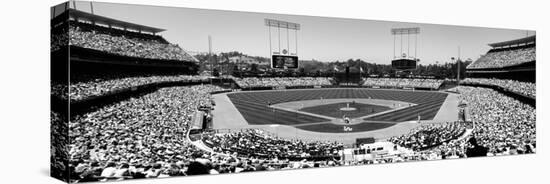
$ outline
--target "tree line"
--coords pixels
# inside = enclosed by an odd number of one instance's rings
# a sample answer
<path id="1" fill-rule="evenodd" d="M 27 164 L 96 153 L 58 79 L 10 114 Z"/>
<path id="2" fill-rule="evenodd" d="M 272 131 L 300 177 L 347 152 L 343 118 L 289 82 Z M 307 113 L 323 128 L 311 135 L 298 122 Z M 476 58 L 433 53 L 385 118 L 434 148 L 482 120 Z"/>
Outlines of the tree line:
<path id="1" fill-rule="evenodd" d="M 417 64 L 417 69 L 405 72 L 396 70 L 389 64 L 380 64 L 369 62 L 359 59 L 350 59 L 343 61 L 333 61 L 303 60 L 299 60 L 299 68 L 286 70 L 272 69 L 267 65 L 263 65 L 239 63 L 232 63 L 228 62 L 230 57 L 239 56 L 245 56 L 254 59 L 263 63 L 269 63 L 271 59 L 258 56 L 249 56 L 238 51 L 224 52 L 210 55 L 203 53 L 194 56 L 200 61 L 201 71 L 210 71 L 214 70 L 215 75 L 231 75 L 239 77 L 258 76 L 331 76 L 339 72 L 344 72 L 348 66 L 350 73 L 360 73 L 365 77 L 410 77 L 408 76 L 421 77 L 450 78 L 456 78 L 457 74 L 457 61 L 453 62 L 436 62 L 436 64 Z M 462 79 L 465 75 L 465 68 L 472 62 L 471 58 L 466 60 L 459 60 L 460 66 L 460 75 Z"/>

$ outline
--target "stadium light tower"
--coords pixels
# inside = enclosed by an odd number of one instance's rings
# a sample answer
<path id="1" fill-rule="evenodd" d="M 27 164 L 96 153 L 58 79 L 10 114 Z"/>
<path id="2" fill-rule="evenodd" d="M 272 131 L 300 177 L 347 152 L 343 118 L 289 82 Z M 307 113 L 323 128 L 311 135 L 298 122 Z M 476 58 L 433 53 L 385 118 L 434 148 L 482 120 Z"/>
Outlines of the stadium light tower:
<path id="1" fill-rule="evenodd" d="M 269 56 L 271 56 L 272 60 L 271 64 L 272 68 L 288 69 L 289 68 L 294 69 L 298 68 L 298 30 L 300 30 L 301 26 L 300 24 L 289 22 L 271 19 L 264 19 L 265 24 L 268 28 L 269 40 L 268 39 L 269 45 Z M 281 48 L 281 29 L 286 29 L 286 48 Z M 290 46 L 291 38 L 290 34 L 290 30 L 294 30 L 294 39 L 295 47 L 293 51 L 291 51 Z M 276 37 L 277 41 L 277 49 L 273 50 L 272 43 L 272 37 Z M 273 36 L 271 31 L 272 27 L 277 29 L 277 36 Z"/>
<path id="2" fill-rule="evenodd" d="M 416 64 L 420 61 L 417 56 L 417 35 L 420 34 L 420 27 L 414 27 L 410 28 L 391 28 L 391 34 L 394 38 L 393 47 L 393 51 L 392 66 L 396 71 L 401 70 L 401 71 L 412 70 L 416 70 Z M 411 56 L 410 49 L 411 51 L 410 39 L 411 35 L 414 35 L 414 56 Z M 396 49 L 397 45 L 396 40 L 399 35 L 400 40 L 399 47 L 400 47 L 399 54 L 396 54 Z M 407 42 L 406 45 L 406 54 L 403 48 L 404 47 L 403 40 L 404 35 L 406 35 Z"/>
<path id="3" fill-rule="evenodd" d="M 393 59 L 398 58 L 398 56 L 405 57 L 413 58 L 416 59 L 417 57 L 417 35 L 420 34 L 420 28 L 418 27 L 414 27 L 412 28 L 395 28 L 391 29 L 391 33 L 394 37 L 394 46 Z M 414 57 L 411 57 L 410 50 L 410 39 L 411 35 L 414 35 Z M 396 37 L 399 36 L 400 38 L 400 52 L 397 56 L 396 54 Z M 406 55 L 403 49 L 403 35 L 407 35 L 407 43 L 406 47 L 407 50 Z"/>

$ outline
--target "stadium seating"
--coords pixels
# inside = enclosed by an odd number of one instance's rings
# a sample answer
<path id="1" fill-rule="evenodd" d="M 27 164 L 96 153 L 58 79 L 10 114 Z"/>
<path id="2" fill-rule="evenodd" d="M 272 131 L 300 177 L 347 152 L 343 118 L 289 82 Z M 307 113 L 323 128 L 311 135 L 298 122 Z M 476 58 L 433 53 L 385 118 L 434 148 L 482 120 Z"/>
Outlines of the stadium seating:
<path id="1" fill-rule="evenodd" d="M 59 31 L 59 33 L 55 34 L 52 33 L 50 37 L 50 43 L 51 41 L 50 50 L 52 52 L 59 50 L 62 46 L 66 46 L 68 44 L 69 40 L 69 34 L 65 34 L 68 32 L 64 31 Z"/>
<path id="2" fill-rule="evenodd" d="M 473 134 L 479 145 L 488 148 L 488 155 L 508 155 L 528 153 L 534 153 L 536 145 L 536 112 L 534 107 L 524 104 L 512 98 L 499 93 L 491 89 L 461 86 L 458 90 L 462 93 L 459 99 L 467 104 L 470 119 L 474 122 L 474 130 Z"/>
<path id="3" fill-rule="evenodd" d="M 117 90 L 126 89 L 143 85 L 164 82 L 188 82 L 197 81 L 204 82 L 208 81 L 209 76 L 187 75 L 163 76 L 122 76 L 124 75 L 116 76 L 105 76 L 102 78 L 93 78 L 80 75 L 78 81 L 80 82 L 73 82 L 68 86 L 61 84 L 56 84 L 52 85 L 52 94 L 67 99 L 69 96 L 71 100 L 81 100 L 89 98 L 93 96 L 100 96 Z"/>
<path id="4" fill-rule="evenodd" d="M 465 131 L 466 128 L 463 123 L 459 122 L 452 122 L 448 123 L 428 124 L 413 129 L 407 134 L 402 135 L 397 137 L 393 137 L 389 139 L 389 141 L 404 147 L 409 148 L 415 150 L 421 150 L 443 144 L 444 143 L 450 140 L 455 139 L 462 135 Z"/>
<path id="5" fill-rule="evenodd" d="M 301 78 L 293 77 L 271 78 L 262 78 L 251 77 L 247 78 L 236 78 L 236 82 L 241 88 L 260 87 L 273 87 L 284 86 L 288 87 L 299 86 L 323 86 L 332 85 L 330 79 L 325 77 L 299 77 Z"/>
<path id="6" fill-rule="evenodd" d="M 133 57 L 154 59 L 167 60 L 197 61 L 194 57 L 190 55 L 177 45 L 169 43 L 160 37 L 156 36 L 126 32 L 122 34 L 115 29 L 110 29 L 95 25 L 80 23 L 71 23 L 69 30 L 69 45 L 77 46 L 85 48 L 92 49 L 120 55 Z"/>
<path id="7" fill-rule="evenodd" d="M 271 136 L 258 129 L 246 129 L 236 132 L 212 134 L 204 137 L 203 141 L 209 144 L 216 150 L 223 152 L 234 152 L 244 156 L 253 156 L 263 158 L 301 158 L 305 159 L 309 157 L 328 156 L 338 157 L 337 151 L 342 147 L 342 143 L 332 142 L 307 142 L 299 140 L 288 140 Z"/>
<path id="8" fill-rule="evenodd" d="M 219 92 L 226 89 L 212 85 L 194 85 L 183 87 L 165 87 L 140 96 L 115 102 L 73 117 L 68 121 L 58 113 L 51 112 L 53 133 L 69 132 L 68 138 L 58 137 L 52 142 L 56 145 L 68 145 L 68 147 L 55 147 L 52 158 L 55 167 L 64 167 L 63 160 L 70 159 L 67 169 L 72 182 L 119 180 L 134 178 L 156 178 L 187 175 L 231 173 L 270 170 L 280 170 L 315 167 L 331 167 L 341 165 L 353 165 L 468 157 L 467 150 L 471 146 L 468 140 L 475 139 L 479 145 L 488 149 L 487 156 L 534 153 L 536 149 L 535 108 L 489 89 L 461 86 L 456 89 L 460 101 L 467 105 L 469 120 L 473 122 L 474 128 L 468 127 L 462 122 L 448 122 L 420 125 L 406 134 L 386 139 L 398 147 L 406 149 L 411 153 L 367 160 L 342 161 L 338 158 L 344 146 L 343 142 L 315 141 L 281 138 L 260 129 L 245 129 L 201 134 L 200 141 L 213 150 L 213 153 L 202 149 L 186 138 L 193 113 L 200 107 L 213 107 L 211 92 Z M 268 108 L 268 104 L 307 99 L 339 98 L 347 97 L 401 100 L 410 99 L 416 106 L 372 117 L 365 120 L 376 120 L 382 116 L 395 116 L 395 121 L 419 117 L 434 117 L 446 97 L 447 93 L 398 90 L 371 90 L 376 92 L 362 93 L 358 90 L 331 89 L 307 92 L 287 90 L 282 98 L 269 92 L 249 93 L 256 95 L 228 95 L 235 107 L 250 111 L 254 118 L 265 120 L 276 111 Z M 163 60 L 196 61 L 179 46 L 170 43 L 159 36 L 135 33 L 82 23 L 71 23 L 69 29 L 71 35 L 52 35 L 52 51 L 56 51 L 67 42 L 71 45 L 124 56 Z M 155 83 L 209 81 L 209 76 L 185 75 L 143 75 L 89 76 L 76 74 L 69 85 L 52 84 L 52 95 L 71 100 L 83 100 L 117 91 Z M 332 86 L 332 79 L 324 77 L 291 77 L 271 78 L 249 77 L 232 79 L 242 88 L 267 87 L 293 87 Z M 530 47 L 518 49 L 491 51 L 468 67 L 473 68 L 486 68 L 511 66 L 534 60 L 535 49 Z M 439 79 L 407 78 L 364 78 L 362 87 L 439 89 L 444 81 Z M 460 82 L 464 84 L 479 84 L 494 85 L 535 98 L 535 84 L 509 80 L 468 78 Z M 301 119 L 283 115 L 275 124 L 298 123 Z M 68 127 L 58 126 L 60 121 L 67 121 Z M 305 125 L 308 117 L 302 116 Z"/>
<path id="9" fill-rule="evenodd" d="M 418 88 L 435 89 L 439 89 L 439 87 L 443 84 L 443 80 L 435 79 L 426 79 L 406 78 L 367 78 L 363 79 L 363 86 L 375 87 L 392 88 Z"/>
<path id="10" fill-rule="evenodd" d="M 497 51 L 490 51 L 486 54 L 480 57 L 479 59 L 467 66 L 468 69 L 472 69 L 495 68 L 499 68 L 517 65 L 536 60 L 536 47 L 528 47 L 526 48 L 519 48 Z"/>
<path id="11" fill-rule="evenodd" d="M 198 86 L 165 88 L 138 98 L 134 98 L 101 108 L 99 110 L 76 117 L 69 124 L 69 155 L 71 155 L 71 166 L 76 175 L 85 175 L 77 177 L 85 181 L 96 179 L 106 180 L 112 177 L 120 179 L 124 176 L 117 176 L 115 172 L 106 172 L 107 168 L 112 167 L 127 169 L 129 164 L 141 171 L 128 172 L 127 177 L 157 177 L 162 174 L 169 175 L 169 173 L 148 173 L 149 169 L 169 169 L 182 164 L 175 162 L 194 153 L 193 147 L 185 140 L 186 131 L 192 114 L 198 107 L 211 105 L 210 92 L 222 90 L 220 87 L 208 85 L 196 85 Z M 104 172 L 94 173 L 96 168 L 100 168 Z M 177 171 L 175 175 L 180 175 L 181 171 Z"/>
<path id="12" fill-rule="evenodd" d="M 527 96 L 534 98 L 536 98 L 536 85 L 535 83 L 516 81 L 514 80 L 498 79 L 476 78 L 467 78 L 463 80 L 461 80 L 461 84 L 480 84 L 485 85 L 496 86 L 501 87 L 507 90 Z"/>
<path id="13" fill-rule="evenodd" d="M 389 140 L 399 145 L 418 150 L 411 154 L 407 155 L 402 155 L 400 161 L 415 160 L 432 160 L 450 158 L 463 158 L 468 156 L 466 154 L 468 149 L 473 147 L 472 140 L 482 147 L 487 149 L 486 156 L 509 155 L 536 153 L 536 147 L 535 124 L 536 116 L 535 109 L 512 98 L 497 92 L 491 89 L 477 87 L 461 86 L 455 89 L 461 93 L 460 98 L 461 103 L 467 104 L 468 112 L 467 119 L 473 122 L 473 126 L 472 133 L 468 136 L 459 140 L 444 141 L 451 137 L 456 137 L 463 127 L 457 127 L 454 125 L 435 125 L 423 126 L 413 130 L 408 134 L 402 136 L 390 138 Z M 437 145 L 425 150 L 421 149 L 432 145 Z M 432 132 L 438 132 L 435 136 Z M 440 130 L 432 131 L 436 129 Z"/>
<path id="14" fill-rule="evenodd" d="M 69 123 L 70 136 L 69 153 L 71 157 L 70 167 L 75 181 L 94 181 L 117 180 L 132 178 L 149 178 L 204 174 L 232 173 L 267 170 L 278 170 L 317 167 L 330 167 L 345 164 L 333 159 L 343 147 L 343 143 L 331 142 L 293 140 L 276 137 L 259 129 L 247 129 L 225 132 L 207 133 L 202 135 L 202 141 L 215 152 L 210 153 L 193 146 L 184 136 L 189 124 L 192 112 L 200 106 L 211 105 L 209 92 L 223 90 L 217 86 L 205 85 L 164 88 L 156 92 L 103 107 L 95 111 L 77 117 Z M 469 147 L 468 137 L 472 137 L 481 145 L 488 148 L 488 155 L 507 155 L 533 153 L 536 147 L 535 127 L 535 112 L 533 108 L 490 89 L 460 86 L 457 90 L 461 92 L 460 100 L 469 105 L 469 119 L 475 123 L 472 134 L 465 135 L 466 124 L 456 122 L 422 125 L 407 134 L 387 139 L 397 145 L 414 151 L 409 154 L 402 154 L 389 158 L 378 158 L 366 161 L 354 161 L 346 164 L 353 165 L 454 158 L 465 158 Z M 322 161 L 308 160 L 316 157 L 324 157 Z M 456 139 L 464 135 L 468 138 Z M 306 160 L 292 161 L 298 158 Z M 58 119 L 56 114 L 51 117 Z"/>

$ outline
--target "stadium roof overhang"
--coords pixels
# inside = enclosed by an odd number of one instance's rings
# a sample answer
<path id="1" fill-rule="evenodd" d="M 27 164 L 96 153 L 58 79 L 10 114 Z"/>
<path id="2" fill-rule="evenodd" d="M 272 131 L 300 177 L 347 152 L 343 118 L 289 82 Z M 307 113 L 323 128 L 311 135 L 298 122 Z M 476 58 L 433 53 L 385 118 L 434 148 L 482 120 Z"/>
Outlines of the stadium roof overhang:
<path id="1" fill-rule="evenodd" d="M 536 40 L 536 35 L 534 35 L 532 36 L 526 37 L 518 39 L 506 41 L 494 43 L 488 44 L 490 46 L 494 48 L 509 46 L 514 45 L 527 44 L 533 42 L 533 44 Z"/>
<path id="2" fill-rule="evenodd" d="M 142 31 L 152 33 L 156 33 L 161 32 L 166 30 L 164 29 L 163 29 L 132 23 L 111 18 L 98 15 L 74 9 L 70 9 L 70 17 L 76 19 L 80 20 L 84 20 L 96 23 L 123 28 L 129 29 L 141 32 Z"/>

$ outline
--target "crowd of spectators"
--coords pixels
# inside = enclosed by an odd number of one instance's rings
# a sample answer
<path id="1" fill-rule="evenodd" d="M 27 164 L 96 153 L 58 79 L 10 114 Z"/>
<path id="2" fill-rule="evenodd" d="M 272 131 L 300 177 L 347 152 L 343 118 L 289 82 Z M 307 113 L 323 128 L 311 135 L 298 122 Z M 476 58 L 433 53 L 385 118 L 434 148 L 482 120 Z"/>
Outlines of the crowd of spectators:
<path id="1" fill-rule="evenodd" d="M 67 117 L 64 117 L 61 113 L 54 111 L 50 111 L 50 141 L 51 141 L 50 145 L 50 149 L 51 153 L 50 156 L 50 160 L 51 176 L 58 178 L 67 178 L 66 171 L 67 167 L 66 163 L 69 157 L 68 148 L 69 141 L 68 132 Z"/>
<path id="2" fill-rule="evenodd" d="M 188 151 L 192 155 L 186 156 L 184 160 L 173 163 L 158 162 L 153 164 L 132 164 L 109 162 L 103 165 L 95 162 L 91 164 L 74 168 L 73 172 L 76 176 L 71 180 L 77 182 L 104 181 L 113 181 L 129 179 L 150 178 L 161 178 L 177 176 L 184 176 L 214 174 L 237 173 L 260 171 L 285 170 L 307 168 L 311 168 L 334 167 L 342 164 L 338 161 L 331 160 L 319 161 L 309 161 L 305 160 L 299 161 L 291 161 L 287 159 L 279 159 L 275 158 L 269 159 L 262 159 L 254 157 L 240 157 L 235 154 L 230 155 L 211 153 L 196 149 L 190 146 Z"/>
<path id="3" fill-rule="evenodd" d="M 67 45 L 69 41 L 69 34 L 65 32 L 59 32 L 57 33 L 52 33 L 50 37 L 50 51 L 53 52 L 58 50 L 62 47 Z"/>
<path id="4" fill-rule="evenodd" d="M 70 156 L 69 169 L 71 182 L 107 181 L 142 178 L 156 178 L 202 174 L 238 173 L 243 172 L 338 166 L 340 162 L 336 160 L 313 161 L 309 160 L 292 161 L 282 157 L 295 157 L 306 158 L 310 156 L 335 156 L 342 145 L 335 142 L 309 142 L 282 139 L 271 136 L 259 130 L 252 130 L 223 134 L 205 135 L 205 139 L 210 141 L 210 145 L 218 145 L 215 149 L 227 154 L 210 153 L 199 149 L 184 138 L 194 111 L 199 107 L 212 105 L 209 92 L 223 90 L 217 86 L 205 85 L 198 86 L 162 88 L 156 92 L 103 107 L 96 111 L 75 117 L 69 124 L 69 132 L 70 142 L 68 150 Z"/>
<path id="5" fill-rule="evenodd" d="M 209 134 L 203 137 L 203 142 L 208 145 L 212 146 L 215 151 L 222 152 L 235 152 L 240 154 L 238 155 L 252 156 L 264 158 L 297 158 L 320 157 L 338 157 L 338 150 L 342 149 L 343 144 L 329 141 L 321 141 L 307 142 L 300 140 L 290 140 L 276 137 L 265 133 L 259 129 L 246 129 L 240 131 L 224 133 Z"/>
<path id="6" fill-rule="evenodd" d="M 387 139 L 398 146 L 413 150 L 411 154 L 400 154 L 389 157 L 378 157 L 368 160 L 345 161 L 338 159 L 344 144 L 336 142 L 293 140 L 280 138 L 258 129 L 250 129 L 202 134 L 201 142 L 212 148 L 213 152 L 202 150 L 195 146 L 185 138 L 193 112 L 199 107 L 212 105 L 210 92 L 223 90 L 219 87 L 210 85 L 196 85 L 198 86 L 162 88 L 155 92 L 103 107 L 93 112 L 78 116 L 69 122 L 69 148 L 71 181 L 96 181 L 119 180 L 135 178 L 154 178 L 203 174 L 215 174 L 337 166 L 342 165 L 355 165 L 442 159 L 467 157 L 466 150 L 472 146 L 466 141 L 473 137 L 480 146 L 488 148 L 487 156 L 534 153 L 536 148 L 535 125 L 535 112 L 534 108 L 490 89 L 462 86 L 456 88 L 460 95 L 459 100 L 468 106 L 468 119 L 473 122 L 473 126 L 460 122 L 424 124 L 404 135 Z M 308 158 L 324 157 L 316 161 Z M 52 114 L 52 118 L 59 117 Z"/>
<path id="7" fill-rule="evenodd" d="M 536 84 L 534 83 L 517 81 L 513 80 L 502 79 L 474 78 L 467 78 L 465 79 L 460 81 L 461 84 L 479 84 L 496 86 L 501 87 L 510 91 L 535 98 L 536 98 Z"/>
<path id="8" fill-rule="evenodd" d="M 508 50 L 496 51 L 491 51 L 484 55 L 474 62 L 467 66 L 468 69 L 494 68 L 499 68 L 516 65 L 536 60 L 536 47 L 529 47 L 525 48 L 513 49 Z"/>
<path id="9" fill-rule="evenodd" d="M 411 130 L 408 134 L 406 134 L 388 139 L 388 141 L 401 146 L 407 148 L 414 150 L 422 150 L 428 148 L 437 146 L 456 138 L 460 136 L 465 132 L 466 128 L 463 122 L 450 122 L 446 123 L 425 124 L 416 128 Z"/>
<path id="10" fill-rule="evenodd" d="M 390 88 L 421 88 L 438 89 L 442 85 L 444 81 L 443 80 L 435 79 L 430 79 L 408 78 L 366 78 L 364 79 L 363 80 L 363 86 L 377 87 Z"/>
<path id="11" fill-rule="evenodd" d="M 291 77 L 269 78 L 264 78 L 251 77 L 247 78 L 235 78 L 235 82 L 242 88 L 259 87 L 276 87 L 283 86 L 287 87 L 302 86 L 323 86 L 332 85 L 330 78 L 326 77 Z"/>
<path id="12" fill-rule="evenodd" d="M 100 96 L 114 91 L 136 87 L 143 85 L 164 82 L 207 82 L 209 78 L 208 76 L 191 75 L 178 75 L 166 76 L 153 75 L 149 76 L 106 76 L 102 78 L 93 76 L 91 80 L 75 80 L 76 82 L 71 82 L 68 86 L 65 84 L 52 84 L 52 94 L 64 98 L 68 97 L 72 100 L 80 100 L 95 96 Z M 79 75 L 78 78 L 87 78 L 83 75 Z"/>
<path id="13" fill-rule="evenodd" d="M 65 84 L 57 82 L 52 81 L 50 86 L 51 88 L 51 95 L 61 99 L 68 99 L 69 97 L 69 89 L 68 84 Z"/>
<path id="14" fill-rule="evenodd" d="M 113 28 L 109 29 L 96 25 L 81 23 L 71 23 L 69 27 L 69 45 L 79 46 L 80 47 L 102 51 L 109 53 L 125 56 L 143 58 L 167 60 L 196 61 L 194 57 L 190 55 L 180 47 L 178 45 L 169 43 L 164 40 L 157 37 L 144 35 L 142 36 L 130 36 L 135 34 L 115 34 L 120 31 Z"/>
<path id="15" fill-rule="evenodd" d="M 411 133 L 401 136 L 387 139 L 396 144 L 407 148 L 416 149 L 432 145 L 436 146 L 420 151 L 416 151 L 411 154 L 406 154 L 400 155 L 398 159 L 392 159 L 392 161 L 398 160 L 402 161 L 415 160 L 433 160 L 451 158 L 467 158 L 466 151 L 474 146 L 470 143 L 470 139 L 474 139 L 477 145 L 487 149 L 487 156 L 509 155 L 535 153 L 536 151 L 536 129 L 535 125 L 536 113 L 534 108 L 526 104 L 520 102 L 512 98 L 487 88 L 461 86 L 456 89 L 461 94 L 459 100 L 463 103 L 467 104 L 467 119 L 473 123 L 471 133 L 459 139 L 451 139 L 447 141 L 449 137 L 456 137 L 458 132 L 461 132 L 464 127 L 456 127 L 456 124 L 440 125 L 431 125 L 412 130 Z M 440 132 L 455 132 L 441 138 L 439 138 Z"/>
<path id="16" fill-rule="evenodd" d="M 69 123 L 69 133 L 70 141 L 69 148 L 71 176 L 72 180 L 107 180 L 111 178 L 122 179 L 122 178 L 159 177 L 163 175 L 181 175 L 182 173 L 177 171 L 185 161 L 195 153 L 195 149 L 185 140 L 185 134 L 193 113 L 200 107 L 212 106 L 210 92 L 222 90 L 219 86 L 205 85 L 197 85 L 189 87 L 178 87 L 162 88 L 157 91 L 137 98 L 133 98 L 100 108 L 96 111 L 75 117 Z M 133 168 L 134 172 L 128 172 Z"/>
<path id="17" fill-rule="evenodd" d="M 479 145 L 488 148 L 488 156 L 499 155 L 521 154 L 526 153 L 534 153 L 536 145 L 536 112 L 534 107 L 530 106 L 505 95 L 499 93 L 491 89 L 461 86 L 459 89 L 461 95 L 459 99 L 467 104 L 469 119 L 474 122 L 474 128 L 473 135 Z"/>

